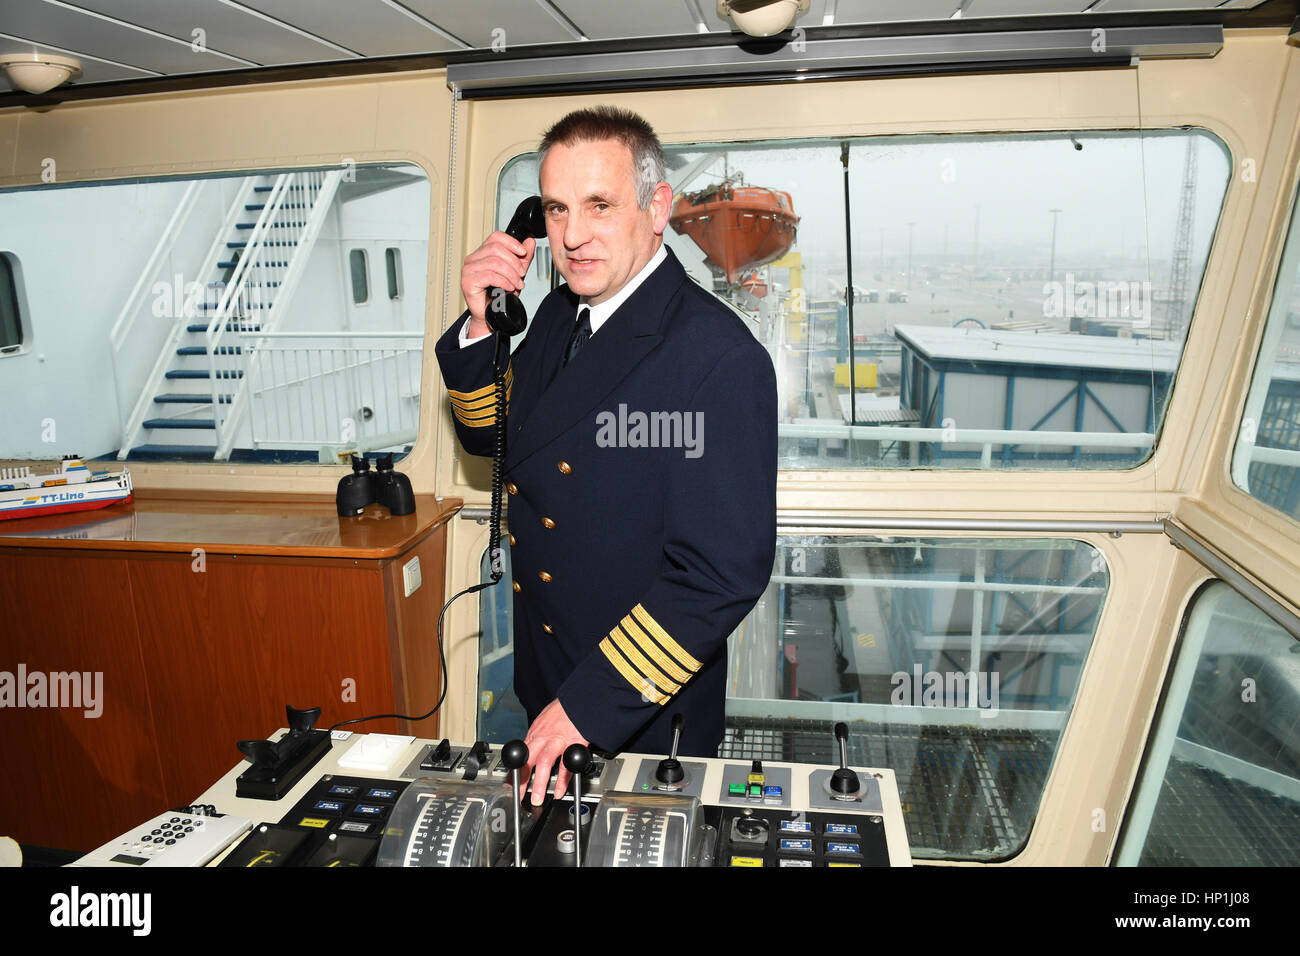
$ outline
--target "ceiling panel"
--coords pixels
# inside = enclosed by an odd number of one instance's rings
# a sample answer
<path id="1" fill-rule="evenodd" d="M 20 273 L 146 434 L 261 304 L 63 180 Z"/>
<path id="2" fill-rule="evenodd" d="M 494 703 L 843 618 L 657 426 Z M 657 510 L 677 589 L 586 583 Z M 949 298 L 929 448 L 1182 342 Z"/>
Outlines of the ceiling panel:
<path id="1" fill-rule="evenodd" d="M 477 49 L 490 49 L 494 40 L 493 30 L 503 30 L 505 47 L 544 43 L 574 42 L 576 38 L 534 0 L 427 0 L 403 0 L 404 5 Z M 630 0 L 620 0 L 619 7 Z"/>
<path id="2" fill-rule="evenodd" d="M 1213 9 L 1222 5 L 1223 0 L 1101 0 L 1091 12 L 1122 12 L 1199 9 Z"/>
<path id="3" fill-rule="evenodd" d="M 42 44 L 32 43 L 20 37 L 0 33 L 0 52 L 36 52 L 60 55 L 75 55 L 81 60 L 83 72 L 75 82 L 82 83 L 94 83 L 147 78 L 157 74 L 91 58 L 75 51 L 67 51 Z M 16 89 L 8 82 L 6 75 L 0 72 L 0 92 Z"/>
<path id="4" fill-rule="evenodd" d="M 555 4 L 590 40 L 605 40 L 636 36 L 665 36 L 697 33 L 696 21 L 688 6 L 688 0 L 662 0 L 656 3 L 640 3 L 617 5 L 607 0 L 555 0 Z M 712 17 L 716 22 L 716 5 L 710 0 L 709 6 Z"/>
<path id="5" fill-rule="evenodd" d="M 239 57 L 259 65 L 273 65 L 336 59 L 350 54 L 235 7 L 211 0 L 167 0 L 166 4 L 152 0 L 76 0 L 77 6 L 190 42 L 197 27 L 205 32 L 204 42 L 209 49 Z"/>
<path id="6" fill-rule="evenodd" d="M 213 52 L 194 53 L 188 44 L 161 38 L 61 6 L 30 0 L 4 0 L 3 10 L 0 14 L 0 29 L 5 33 L 24 37 L 34 42 L 167 74 L 197 73 L 246 66 L 238 59 Z"/>
<path id="7" fill-rule="evenodd" d="M 972 0 L 963 13 L 963 17 L 1020 16 L 1028 16 L 1058 14 L 1075 14 L 1083 12 L 1094 0 Z"/>
<path id="8" fill-rule="evenodd" d="M 368 56 L 385 56 L 457 50 L 463 48 L 429 27 L 418 17 L 411 16 L 382 0 L 347 0 L 343 2 L 323 2 L 319 0 L 240 0 L 244 5 L 293 24 L 303 30 Z"/>
<path id="9" fill-rule="evenodd" d="M 918 20 L 937 20 L 948 19 L 959 8 L 960 0 L 838 0 L 835 13 L 835 24 L 856 24 Z"/>

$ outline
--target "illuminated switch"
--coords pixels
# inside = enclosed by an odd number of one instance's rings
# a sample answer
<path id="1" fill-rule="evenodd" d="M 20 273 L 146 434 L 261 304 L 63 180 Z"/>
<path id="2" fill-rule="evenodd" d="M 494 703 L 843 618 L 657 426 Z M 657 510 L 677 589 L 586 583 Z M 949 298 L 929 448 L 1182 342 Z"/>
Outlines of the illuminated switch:
<path id="1" fill-rule="evenodd" d="M 812 839 L 807 839 L 784 838 L 780 840 L 779 850 L 783 853 L 804 853 L 811 854 L 813 851 Z"/>
<path id="2" fill-rule="evenodd" d="M 813 867 L 813 860 L 804 859 L 780 859 L 778 863 L 778 867 Z"/>
<path id="3" fill-rule="evenodd" d="M 768 798 L 781 798 L 783 795 L 783 787 L 769 785 L 764 787 L 763 791 L 763 795 Z"/>
<path id="4" fill-rule="evenodd" d="M 746 791 L 744 783 L 730 783 L 728 790 L 729 795 L 734 796 L 744 796 Z"/>
<path id="5" fill-rule="evenodd" d="M 786 820 L 780 822 L 780 833 L 787 833 L 810 834 L 814 831 L 812 825 L 809 821 L 796 820 Z"/>
<path id="6" fill-rule="evenodd" d="M 751 783 L 748 788 L 748 796 L 751 797 L 761 798 L 763 790 L 762 784 L 757 783 Z"/>
<path id="7" fill-rule="evenodd" d="M 848 836 L 857 837 L 859 833 L 857 824 L 831 823 L 827 823 L 825 829 L 825 836 Z"/>
<path id="8" fill-rule="evenodd" d="M 858 844 L 854 843 L 828 842 L 825 846 L 825 853 L 828 855 L 850 855 L 855 856 L 859 854 L 859 849 Z"/>
<path id="9" fill-rule="evenodd" d="M 729 866 L 734 867 L 762 867 L 763 863 L 762 858 L 741 856 L 732 856 L 730 860 Z"/>

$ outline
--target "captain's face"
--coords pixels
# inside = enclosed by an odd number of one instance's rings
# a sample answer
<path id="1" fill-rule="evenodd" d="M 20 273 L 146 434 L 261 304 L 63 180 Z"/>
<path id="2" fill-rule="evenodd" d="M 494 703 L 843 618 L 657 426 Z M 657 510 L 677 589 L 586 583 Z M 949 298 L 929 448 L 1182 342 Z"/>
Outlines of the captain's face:
<path id="1" fill-rule="evenodd" d="M 552 258 L 572 290 L 596 305 L 617 294 L 657 252 L 667 221 L 672 195 L 669 185 L 660 183 L 647 210 L 637 206 L 633 162 L 630 150 L 616 139 L 553 146 L 546 154 L 539 176 Z"/>

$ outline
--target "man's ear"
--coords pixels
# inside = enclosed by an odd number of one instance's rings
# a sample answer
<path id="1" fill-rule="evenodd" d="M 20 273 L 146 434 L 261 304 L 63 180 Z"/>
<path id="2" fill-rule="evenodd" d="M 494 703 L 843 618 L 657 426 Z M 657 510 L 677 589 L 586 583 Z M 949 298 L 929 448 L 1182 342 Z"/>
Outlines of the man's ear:
<path id="1" fill-rule="evenodd" d="M 661 181 L 657 185 L 651 199 L 650 208 L 652 214 L 655 234 L 661 236 L 667 228 L 674 198 L 672 190 L 668 183 Z"/>

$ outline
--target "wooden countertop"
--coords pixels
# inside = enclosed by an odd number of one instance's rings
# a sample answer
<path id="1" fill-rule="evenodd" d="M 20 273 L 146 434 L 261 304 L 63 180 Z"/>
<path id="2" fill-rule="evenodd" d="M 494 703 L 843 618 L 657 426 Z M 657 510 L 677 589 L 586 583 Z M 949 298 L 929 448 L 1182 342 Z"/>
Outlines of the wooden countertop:
<path id="1" fill-rule="evenodd" d="M 276 555 L 374 559 L 398 556 L 456 513 L 462 505 L 462 499 L 417 495 L 414 514 L 393 517 L 382 505 L 372 505 L 358 518 L 338 517 L 332 495 L 305 495 L 276 499 L 241 492 L 186 493 L 137 491 L 131 502 L 96 510 L 0 521 L 0 547 L 165 552 L 189 552 L 198 546 L 213 554 Z"/>

